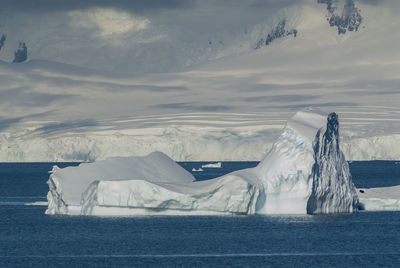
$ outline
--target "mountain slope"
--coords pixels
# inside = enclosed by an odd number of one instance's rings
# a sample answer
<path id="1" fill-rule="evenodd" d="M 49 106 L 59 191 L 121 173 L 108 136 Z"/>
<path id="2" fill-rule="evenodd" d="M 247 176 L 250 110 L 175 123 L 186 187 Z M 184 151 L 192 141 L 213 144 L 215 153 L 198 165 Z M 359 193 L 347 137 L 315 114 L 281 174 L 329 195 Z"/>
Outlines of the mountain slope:
<path id="1" fill-rule="evenodd" d="M 72 49 L 50 49 L 59 43 L 43 39 L 46 49 L 44 54 L 37 53 L 27 38 L 28 62 L 17 64 L 0 62 L 0 161 L 41 161 L 102 159 L 111 156 L 137 154 L 143 155 L 155 150 L 162 151 L 177 160 L 258 160 L 267 150 L 285 121 L 297 110 L 309 107 L 338 112 L 342 122 L 343 149 L 347 159 L 400 159 L 400 151 L 392 149 L 400 137 L 399 107 L 400 57 L 398 48 L 400 36 L 396 34 L 400 23 L 396 10 L 390 5 L 372 5 L 355 2 L 363 19 L 357 31 L 348 31 L 344 34 L 338 34 L 338 27 L 330 25 L 327 4 L 308 0 L 304 5 L 291 7 L 276 13 L 273 17 L 243 29 L 210 34 L 206 42 L 198 42 L 208 34 L 181 44 L 165 31 L 171 43 L 163 50 L 148 46 L 149 52 L 154 51 L 151 62 L 147 62 L 145 55 L 132 65 L 130 51 L 122 46 L 108 67 L 102 64 L 103 56 L 115 51 L 104 48 L 104 55 L 96 56 L 102 43 L 95 44 L 90 54 L 73 55 L 80 46 L 93 47 L 83 42 Z M 268 37 L 284 18 L 286 31 L 297 29 L 296 36 L 283 36 L 255 49 L 257 42 Z M 84 61 L 80 66 L 52 61 L 39 60 L 39 55 L 56 55 L 57 60 L 79 57 Z M 0 51 L 0 57 L 15 51 L 10 34 L 6 32 L 7 36 L 4 47 Z M 166 65 L 169 72 L 157 73 L 153 68 L 158 62 L 162 70 Z M 184 48 L 181 54 L 170 56 L 172 50 Z M 140 75 L 134 71 L 141 66 L 147 70 Z M 60 31 L 54 38 L 69 38 Z M 99 68 L 110 68 L 114 71 L 96 70 Z"/>

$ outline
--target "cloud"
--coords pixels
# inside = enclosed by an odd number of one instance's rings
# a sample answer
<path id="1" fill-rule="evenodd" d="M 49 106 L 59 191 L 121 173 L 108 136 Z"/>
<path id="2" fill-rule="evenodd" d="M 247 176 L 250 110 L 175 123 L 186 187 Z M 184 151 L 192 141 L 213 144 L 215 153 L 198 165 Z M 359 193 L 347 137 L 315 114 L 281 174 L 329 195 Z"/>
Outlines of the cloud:
<path id="1" fill-rule="evenodd" d="M 113 9 L 105 8 L 91 8 L 93 9 L 81 10 L 77 10 L 68 12 L 68 14 L 71 18 L 72 24 L 74 27 L 81 28 L 94 28 L 99 30 L 102 36 L 106 36 L 118 34 L 123 34 L 129 32 L 134 32 L 142 30 L 147 28 L 151 21 L 145 18 L 135 17 L 129 13 L 122 11 L 118 11 Z"/>

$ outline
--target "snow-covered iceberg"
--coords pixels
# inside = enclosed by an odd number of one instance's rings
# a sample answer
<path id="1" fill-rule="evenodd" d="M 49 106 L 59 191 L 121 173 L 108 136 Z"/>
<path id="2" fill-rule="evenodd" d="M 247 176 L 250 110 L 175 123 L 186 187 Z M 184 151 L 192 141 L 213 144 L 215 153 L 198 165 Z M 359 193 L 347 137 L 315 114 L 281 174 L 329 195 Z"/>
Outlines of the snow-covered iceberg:
<path id="1" fill-rule="evenodd" d="M 338 117 L 334 112 L 327 116 L 309 111 L 303 111 L 297 113 L 288 123 L 268 154 L 255 168 L 240 170 L 208 181 L 196 181 L 192 175 L 163 153 L 155 152 L 143 157 L 112 158 L 92 163 L 86 163 L 76 167 L 68 167 L 63 169 L 53 168 L 49 179 L 48 206 L 46 214 L 120 215 L 140 215 L 163 214 L 183 215 L 198 214 L 306 214 L 352 212 L 358 210 L 358 197 L 351 179 L 348 165 L 339 147 L 339 128 Z"/>

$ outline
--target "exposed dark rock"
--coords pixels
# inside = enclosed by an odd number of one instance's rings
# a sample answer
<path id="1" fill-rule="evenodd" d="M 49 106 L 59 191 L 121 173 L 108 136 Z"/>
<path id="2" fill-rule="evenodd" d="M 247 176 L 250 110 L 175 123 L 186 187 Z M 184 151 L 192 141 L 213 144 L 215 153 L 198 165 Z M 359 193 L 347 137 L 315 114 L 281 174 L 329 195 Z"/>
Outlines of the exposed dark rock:
<path id="1" fill-rule="evenodd" d="M 263 38 L 261 38 L 257 43 L 255 47 L 255 49 L 257 49 L 261 48 L 264 44 L 264 42 L 265 42 Z"/>
<path id="2" fill-rule="evenodd" d="M 283 20 L 277 24 L 267 36 L 265 40 L 265 45 L 268 45 L 276 39 L 284 37 L 291 35 L 293 35 L 293 37 L 296 37 L 298 32 L 296 29 L 286 30 L 285 29 L 286 24 L 286 20 Z M 261 48 L 264 42 L 264 40 L 262 37 L 257 43 L 255 47 L 255 49 L 257 49 Z"/>
<path id="3" fill-rule="evenodd" d="M 3 34 L 0 39 L 0 51 L 2 47 L 3 47 L 6 40 L 6 36 Z"/>
<path id="4" fill-rule="evenodd" d="M 316 0 L 322 4 L 327 4 L 328 16 L 328 20 L 331 27 L 338 27 L 338 34 L 344 34 L 348 31 L 357 31 L 363 19 L 358 8 L 354 5 L 354 0 L 345 0 L 344 8 L 343 9 L 342 14 L 338 14 L 337 9 L 334 4 L 336 2 L 333 0 Z"/>
<path id="5" fill-rule="evenodd" d="M 23 62 L 27 60 L 27 48 L 25 43 L 20 41 L 18 49 L 14 52 L 14 58 L 13 63 L 18 63 Z"/>
<path id="6" fill-rule="evenodd" d="M 272 29 L 271 33 L 267 36 L 265 44 L 268 45 L 274 40 L 281 37 L 285 36 L 285 26 L 286 22 L 287 21 L 283 20 L 273 29 Z"/>

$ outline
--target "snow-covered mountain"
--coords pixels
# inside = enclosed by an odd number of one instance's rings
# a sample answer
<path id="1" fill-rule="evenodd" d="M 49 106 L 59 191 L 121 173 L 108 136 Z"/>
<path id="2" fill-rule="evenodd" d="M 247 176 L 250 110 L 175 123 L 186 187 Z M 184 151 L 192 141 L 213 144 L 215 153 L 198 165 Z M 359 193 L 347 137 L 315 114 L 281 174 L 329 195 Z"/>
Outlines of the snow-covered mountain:
<path id="1" fill-rule="evenodd" d="M 0 44 L 4 45 L 3 51 L 0 55 L 0 59 L 10 62 L 22 61 L 14 54 L 25 45 L 30 59 L 37 59 L 60 62 L 88 68 L 110 71 L 127 74 L 137 74 L 160 72 L 181 71 L 190 66 L 227 56 L 247 51 L 253 48 L 260 48 L 261 44 L 269 45 L 273 40 L 289 36 L 296 37 L 298 31 L 295 27 L 304 20 L 304 16 L 308 16 L 312 19 L 315 14 L 304 12 L 304 6 L 313 6 L 323 12 L 327 20 L 321 22 L 337 29 L 339 34 L 343 34 L 347 31 L 357 31 L 363 21 L 360 12 L 353 0 L 340 1 L 336 0 L 308 0 L 299 2 L 282 9 L 252 25 L 234 25 L 225 29 L 211 30 L 199 33 L 181 25 L 152 24 L 147 18 L 133 16 L 127 12 L 104 8 L 97 8 L 82 10 L 74 10 L 61 14 L 52 12 L 38 15 L 21 12 L 0 11 L 0 34 L 6 38 Z"/>
<path id="2" fill-rule="evenodd" d="M 47 12 L 39 15 L 4 11 L 0 15 L 0 52 L 0 161 L 59 161 L 104 159 L 109 156 L 143 155 L 155 150 L 162 151 L 176 160 L 260 160 L 283 126 L 283 122 L 298 110 L 309 107 L 338 112 L 342 122 L 342 149 L 348 159 L 400 159 L 400 150 L 394 149 L 400 141 L 400 76 L 399 28 L 398 3 L 388 0 L 372 3 L 365 1 L 304 0 L 263 17 L 259 16 L 241 25 L 226 25 L 210 31 L 195 31 L 193 25 L 158 23 L 156 19 L 107 8 L 72 10 L 63 13 Z M 18 54 L 27 56 L 27 62 L 12 63 Z"/>

